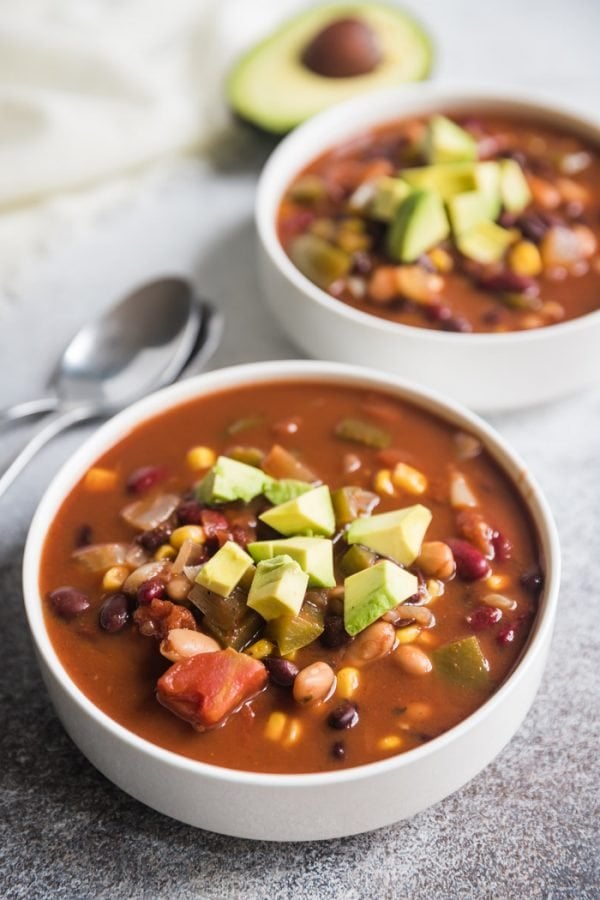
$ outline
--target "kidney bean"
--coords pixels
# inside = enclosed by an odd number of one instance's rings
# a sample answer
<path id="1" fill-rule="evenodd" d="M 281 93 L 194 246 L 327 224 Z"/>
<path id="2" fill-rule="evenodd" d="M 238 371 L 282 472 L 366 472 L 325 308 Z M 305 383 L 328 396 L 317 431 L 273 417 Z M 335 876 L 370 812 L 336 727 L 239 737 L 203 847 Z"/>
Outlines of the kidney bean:
<path id="1" fill-rule="evenodd" d="M 296 675 L 293 685 L 293 695 L 296 702 L 305 705 L 313 704 L 325 699 L 329 696 L 335 683 L 335 674 L 329 665 L 325 662 L 317 661 L 307 666 Z"/>
<path id="2" fill-rule="evenodd" d="M 139 605 L 146 605 L 155 599 L 163 599 L 165 595 L 165 584 L 161 578 L 156 576 L 143 582 L 137 590 L 137 601 Z"/>
<path id="3" fill-rule="evenodd" d="M 465 318 L 461 316 L 451 316 L 450 318 L 442 319 L 442 329 L 449 332 L 468 333 L 473 330 L 471 323 Z"/>
<path id="4" fill-rule="evenodd" d="M 70 619 L 82 613 L 90 607 L 90 601 L 86 594 L 71 586 L 62 586 L 48 593 L 48 599 L 55 613 L 62 618 L 66 619 Z"/>
<path id="5" fill-rule="evenodd" d="M 358 724 L 359 720 L 358 710 L 355 704 L 348 700 L 345 700 L 331 712 L 327 720 L 330 727 L 334 729 L 341 730 L 353 728 Z"/>
<path id="6" fill-rule="evenodd" d="M 468 581 L 479 580 L 488 577 L 490 573 L 490 567 L 488 562 L 484 555 L 471 544 L 464 540 L 451 538 L 446 541 L 453 553 L 458 577 Z"/>
<path id="7" fill-rule="evenodd" d="M 499 631 L 496 637 L 497 642 L 501 645 L 506 645 L 514 641 L 515 635 L 516 634 L 515 629 L 512 624 L 508 624 Z"/>
<path id="8" fill-rule="evenodd" d="M 483 276 L 479 278 L 478 283 L 481 288 L 496 293 L 514 293 L 519 294 L 531 299 L 535 298 L 539 296 L 540 288 L 538 282 L 532 277 L 519 275 L 509 270 L 506 270 L 495 275 Z"/>
<path id="9" fill-rule="evenodd" d="M 175 512 L 177 519 L 179 525 L 188 525 L 186 524 L 200 525 L 202 521 L 202 514 L 204 507 L 200 502 L 194 499 L 186 499 L 180 503 Z"/>
<path id="10" fill-rule="evenodd" d="M 525 237 L 536 244 L 540 242 L 553 223 L 547 216 L 536 212 L 530 212 L 520 218 L 517 224 L 519 228 Z"/>
<path id="11" fill-rule="evenodd" d="M 520 582 L 525 589 L 529 591 L 533 595 L 537 597 L 543 588 L 544 580 L 543 574 L 538 569 L 532 569 L 522 574 L 520 578 Z"/>
<path id="12" fill-rule="evenodd" d="M 291 687 L 293 684 L 299 672 L 299 668 L 292 661 L 279 657 L 265 657 L 263 662 L 269 673 L 269 676 L 272 682 L 283 687 Z"/>
<path id="13" fill-rule="evenodd" d="M 342 617 L 337 615 L 327 615 L 324 620 L 324 630 L 320 638 L 322 645 L 328 648 L 333 649 L 340 647 L 346 644 L 350 641 L 350 637 L 345 630 Z"/>
<path id="14" fill-rule="evenodd" d="M 126 489 L 128 493 L 135 494 L 139 494 L 148 490 L 154 486 L 166 476 L 166 471 L 163 466 L 149 465 L 134 470 L 129 476 L 126 483 Z"/>
<path id="15" fill-rule="evenodd" d="M 106 631 L 110 633 L 115 633 L 121 630 L 126 625 L 130 618 L 129 603 L 127 596 L 123 592 L 119 592 L 110 595 L 106 598 L 100 609 L 99 620 L 100 626 Z"/>
<path id="16" fill-rule="evenodd" d="M 164 543 L 168 543 L 170 536 L 173 530 L 170 525 L 163 524 L 144 532 L 137 536 L 137 540 L 141 546 L 149 552 L 153 552 Z"/>
<path id="17" fill-rule="evenodd" d="M 495 531 L 492 537 L 491 542 L 494 549 L 494 558 L 498 561 L 503 562 L 509 560 L 512 555 L 512 543 L 509 538 L 505 536 L 502 532 Z"/>
<path id="18" fill-rule="evenodd" d="M 471 613 L 467 615 L 466 620 L 474 632 L 482 631 L 487 629 L 498 623 L 502 617 L 502 612 L 499 608 L 486 605 L 476 607 Z"/>

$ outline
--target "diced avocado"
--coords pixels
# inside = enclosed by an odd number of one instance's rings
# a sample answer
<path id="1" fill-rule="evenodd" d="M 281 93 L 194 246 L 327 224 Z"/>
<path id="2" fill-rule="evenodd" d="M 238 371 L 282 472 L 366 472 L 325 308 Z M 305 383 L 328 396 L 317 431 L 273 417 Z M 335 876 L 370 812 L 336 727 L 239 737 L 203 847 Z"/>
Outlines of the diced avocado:
<path id="1" fill-rule="evenodd" d="M 399 174 L 414 189 L 432 191 L 440 195 L 445 200 L 457 193 L 464 193 L 478 188 L 476 172 L 478 166 L 471 162 L 466 163 L 451 163 L 420 167 L 415 167 L 402 170 Z"/>
<path id="2" fill-rule="evenodd" d="M 363 630 L 385 613 L 415 594 L 418 589 L 417 577 L 388 560 L 382 560 L 374 565 L 347 577 L 344 582 L 344 626 L 349 635 L 355 635 Z"/>
<path id="3" fill-rule="evenodd" d="M 253 560 L 239 545 L 231 541 L 227 541 L 208 562 L 203 565 L 196 577 L 196 582 L 211 591 L 223 597 L 227 597 L 242 580 L 249 570 L 253 569 Z"/>
<path id="4" fill-rule="evenodd" d="M 432 191 L 415 191 L 402 202 L 396 213 L 387 234 L 387 248 L 391 257 L 398 262 L 412 262 L 448 236 L 449 232 L 449 224 L 441 197 Z"/>
<path id="5" fill-rule="evenodd" d="M 519 213 L 528 206 L 531 200 L 531 193 L 526 179 L 520 166 L 515 160 L 508 159 L 500 162 L 501 179 L 500 180 L 500 189 L 502 204 L 507 211 L 513 213 Z"/>
<path id="6" fill-rule="evenodd" d="M 382 176 L 375 183 L 375 193 L 368 207 L 368 217 L 379 221 L 388 222 L 394 217 L 396 211 L 401 203 L 408 195 L 412 189 L 404 179 L 394 177 Z"/>
<path id="7" fill-rule="evenodd" d="M 448 212 L 454 235 L 456 236 L 470 230 L 482 222 L 490 220 L 488 213 L 489 205 L 487 198 L 481 193 L 477 191 L 454 195 L 447 202 Z"/>
<path id="8" fill-rule="evenodd" d="M 324 616 L 322 610 L 306 600 L 297 616 L 284 615 L 268 621 L 265 631 L 265 637 L 277 644 L 280 653 L 284 656 L 312 643 L 324 632 Z"/>
<path id="9" fill-rule="evenodd" d="M 457 235 L 456 240 L 458 248 L 463 255 L 479 263 L 488 264 L 501 260 L 509 246 L 517 239 L 514 231 L 503 228 L 492 221 L 483 221 L 464 233 Z"/>
<path id="10" fill-rule="evenodd" d="M 219 456 L 215 464 L 196 488 L 196 494 L 199 500 L 206 503 L 216 503 L 233 501 L 238 499 L 248 502 L 264 491 L 267 486 L 271 483 L 272 479 L 261 470 L 225 456 Z"/>
<path id="11" fill-rule="evenodd" d="M 284 503 L 294 499 L 310 490 L 312 486 L 306 482 L 293 479 L 282 479 L 278 481 L 274 481 L 265 488 L 264 493 L 268 500 L 275 505 Z"/>
<path id="12" fill-rule="evenodd" d="M 478 639 L 474 635 L 466 638 L 443 645 L 432 652 L 431 657 L 435 671 L 447 680 L 464 687 L 481 688 L 486 686 L 489 682 L 489 665 L 481 649 Z"/>
<path id="13" fill-rule="evenodd" d="M 345 526 L 361 515 L 368 515 L 380 501 L 379 495 L 358 486 L 346 486 L 333 491 L 331 496 L 337 525 L 339 527 Z"/>
<path id="14" fill-rule="evenodd" d="M 350 547 L 343 556 L 340 562 L 340 568 L 347 577 L 374 565 L 377 561 L 378 557 L 374 552 L 363 546 L 357 544 Z"/>
<path id="15" fill-rule="evenodd" d="M 248 551 L 256 562 L 284 554 L 295 560 L 309 577 L 309 587 L 333 587 L 336 583 L 333 568 L 333 545 L 331 540 L 321 537 L 291 537 L 285 539 L 262 541 L 250 543 L 247 547 Z"/>
<path id="16" fill-rule="evenodd" d="M 434 115 L 429 121 L 425 138 L 424 149 L 427 160 L 432 164 L 468 161 L 477 159 L 477 146 L 476 142 L 471 134 L 443 115 Z"/>
<path id="17" fill-rule="evenodd" d="M 347 274 L 351 266 L 351 255 L 347 253 L 315 234 L 305 233 L 295 238 L 289 249 L 290 258 L 299 270 L 311 281 L 325 289 L 334 282 Z"/>
<path id="18" fill-rule="evenodd" d="M 306 492 L 294 499 L 274 507 L 259 516 L 263 522 L 284 535 L 323 535 L 327 537 L 331 536 L 335 530 L 335 519 L 329 489 L 325 484 Z"/>
<path id="19" fill-rule="evenodd" d="M 388 557 L 403 565 L 408 566 L 412 564 L 420 552 L 423 539 L 432 517 L 431 511 L 419 503 L 410 507 L 368 517 L 361 517 L 351 523 L 346 533 L 347 544 L 361 544 L 381 555 Z"/>
<path id="20" fill-rule="evenodd" d="M 496 220 L 500 212 L 501 206 L 500 183 L 501 173 L 499 164 L 495 161 L 485 161 L 477 164 L 475 168 L 475 175 L 478 192 L 486 198 L 487 206 L 488 218 L 492 220 Z"/>
<path id="21" fill-rule="evenodd" d="M 322 109 L 370 90 L 397 85 L 426 78 L 431 67 L 433 51 L 429 38 L 420 26 L 405 12 L 392 4 L 379 2 L 354 2 L 341 5 L 337 2 L 325 2 L 301 11 L 258 44 L 243 54 L 230 73 L 227 84 L 227 99 L 236 114 L 262 128 L 277 134 L 283 134 Z M 371 43 L 378 49 L 379 59 L 371 70 L 343 77 L 329 77 L 308 67 L 305 61 L 306 52 L 325 30 L 348 17 L 358 21 L 372 34 Z M 344 54 L 354 61 L 356 54 L 355 44 L 351 44 Z M 334 41 L 334 53 L 325 54 L 326 59 L 338 56 L 335 37 L 330 34 L 330 40 Z"/>
<path id="22" fill-rule="evenodd" d="M 308 582 L 308 576 L 301 568 L 297 562 L 287 555 L 281 555 L 259 562 L 249 591 L 247 603 L 248 607 L 255 610 L 267 621 L 286 614 L 296 616 L 299 612 L 303 602 Z"/>

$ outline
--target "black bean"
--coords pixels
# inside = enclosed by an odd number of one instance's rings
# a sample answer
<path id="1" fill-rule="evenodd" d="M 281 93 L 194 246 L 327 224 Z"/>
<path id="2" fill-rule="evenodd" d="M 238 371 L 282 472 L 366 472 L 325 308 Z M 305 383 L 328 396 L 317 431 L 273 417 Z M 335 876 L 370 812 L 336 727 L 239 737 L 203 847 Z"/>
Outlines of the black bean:
<path id="1" fill-rule="evenodd" d="M 113 633 L 120 631 L 126 625 L 130 618 L 129 603 L 127 596 L 123 593 L 119 592 L 110 595 L 105 599 L 100 609 L 99 620 L 100 626 L 106 631 Z"/>
<path id="2" fill-rule="evenodd" d="M 75 537 L 75 547 L 78 548 L 88 546 L 92 543 L 93 536 L 92 527 L 88 524 L 83 524 L 77 529 Z"/>
<path id="3" fill-rule="evenodd" d="M 543 574 L 538 569 L 533 569 L 526 572 L 521 575 L 520 580 L 521 583 L 525 589 L 535 596 L 538 596 L 542 589 L 544 582 Z"/>
<path id="4" fill-rule="evenodd" d="M 350 637 L 345 630 L 343 620 L 341 616 L 333 615 L 326 615 L 324 621 L 324 630 L 320 638 L 322 645 L 328 648 L 333 649 L 343 646 L 350 641 Z"/>
<path id="5" fill-rule="evenodd" d="M 62 586 L 52 591 L 48 594 L 48 598 L 55 613 L 62 618 L 69 619 L 74 617 L 82 613 L 90 607 L 90 601 L 86 594 L 71 586 Z"/>
<path id="6" fill-rule="evenodd" d="M 339 730 L 349 729 L 357 725 L 359 720 L 359 715 L 356 705 L 349 700 L 345 700 L 331 712 L 327 720 L 330 727 Z"/>
<path id="7" fill-rule="evenodd" d="M 442 329 L 446 331 L 464 333 L 468 333 L 472 331 L 472 327 L 469 321 L 463 317 L 459 316 L 454 316 L 442 321 Z"/>
<path id="8" fill-rule="evenodd" d="M 182 501 L 176 510 L 176 514 L 179 525 L 193 524 L 198 525 L 202 523 L 202 512 L 205 506 L 195 499 L 188 499 Z"/>
<path id="9" fill-rule="evenodd" d="M 513 293 L 522 295 L 529 298 L 538 297 L 540 289 L 539 284 L 534 278 L 519 275 L 507 270 L 494 275 L 481 277 L 478 282 L 478 285 L 485 290 L 495 293 Z"/>
<path id="10" fill-rule="evenodd" d="M 168 542 L 173 529 L 168 525 L 163 524 L 144 532 L 137 537 L 137 540 L 140 545 L 150 552 L 154 552 L 163 544 Z"/>
<path id="11" fill-rule="evenodd" d="M 344 745 L 342 741 L 337 741 L 332 745 L 331 752 L 332 756 L 336 759 L 341 760 L 345 758 L 346 753 Z"/>
<path id="12" fill-rule="evenodd" d="M 291 687 L 300 669 L 292 661 L 277 657 L 266 657 L 263 662 L 268 671 L 270 678 L 274 683 L 284 687 Z"/>

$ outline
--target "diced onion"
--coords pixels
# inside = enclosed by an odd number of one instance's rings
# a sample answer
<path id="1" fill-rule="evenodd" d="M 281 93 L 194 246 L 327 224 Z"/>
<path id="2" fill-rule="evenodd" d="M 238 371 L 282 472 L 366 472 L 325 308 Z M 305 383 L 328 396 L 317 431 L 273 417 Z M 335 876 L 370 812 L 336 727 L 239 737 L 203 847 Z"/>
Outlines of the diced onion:
<path id="1" fill-rule="evenodd" d="M 162 493 L 156 496 L 140 499 L 129 504 L 121 511 L 121 515 L 129 525 L 139 530 L 150 530 L 161 524 L 170 517 L 179 504 L 179 498 L 174 494 Z"/>
<path id="2" fill-rule="evenodd" d="M 453 471 L 450 477 L 450 502 L 453 508 L 478 507 L 478 502 L 467 482 L 463 474 L 457 471 Z"/>
<path id="3" fill-rule="evenodd" d="M 74 551 L 72 557 L 83 564 L 93 572 L 103 572 L 114 566 L 122 565 L 126 563 L 128 545 L 121 543 L 99 543 L 81 547 Z"/>

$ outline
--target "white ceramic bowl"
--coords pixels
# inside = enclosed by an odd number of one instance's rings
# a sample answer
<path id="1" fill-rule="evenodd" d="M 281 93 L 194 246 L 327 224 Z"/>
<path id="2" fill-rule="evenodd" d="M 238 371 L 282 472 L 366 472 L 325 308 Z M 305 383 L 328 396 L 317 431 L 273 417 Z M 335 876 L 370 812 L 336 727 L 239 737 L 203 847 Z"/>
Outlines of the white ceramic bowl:
<path id="1" fill-rule="evenodd" d="M 86 441 L 53 479 L 33 518 L 24 554 L 24 589 L 26 610 L 44 680 L 59 716 L 72 739 L 93 764 L 120 788 L 157 810 L 189 824 L 229 835 L 268 840 L 311 840 L 338 837 L 373 829 L 415 814 L 461 787 L 483 769 L 512 737 L 530 707 L 539 684 L 550 641 L 558 590 L 560 561 L 557 535 L 546 502 L 523 464 L 492 429 L 473 414 L 397 378 L 333 363 L 293 361 L 251 364 L 208 373 L 149 396 L 112 419 Z M 67 675 L 50 642 L 44 622 L 38 579 L 42 547 L 49 527 L 66 495 L 95 460 L 138 424 L 176 404 L 196 396 L 241 385 L 300 379 L 354 384 L 389 391 L 479 436 L 493 457 L 514 481 L 532 516 L 539 535 L 545 567 L 546 582 L 536 622 L 522 658 L 509 678 L 482 707 L 453 729 L 421 747 L 390 759 L 338 772 L 294 775 L 272 775 L 228 770 L 188 759 L 148 743 L 109 718 L 88 700 Z"/>
<path id="2" fill-rule="evenodd" d="M 279 202 L 291 180 L 319 154 L 373 126 L 411 115 L 425 115 L 441 109 L 466 112 L 477 109 L 551 123 L 600 145 L 600 121 L 572 114 L 560 106 L 521 95 L 443 89 L 433 84 L 371 93 L 325 111 L 292 132 L 274 151 L 261 174 L 256 201 L 256 217 L 264 291 L 270 308 L 287 336 L 310 356 L 377 367 L 444 392 L 477 410 L 496 411 L 542 402 L 567 394 L 600 377 L 600 311 L 557 325 L 534 330 L 499 334 L 461 334 L 423 329 L 391 322 L 355 309 L 333 298 L 306 278 L 291 262 L 278 240 L 275 223 Z"/>

